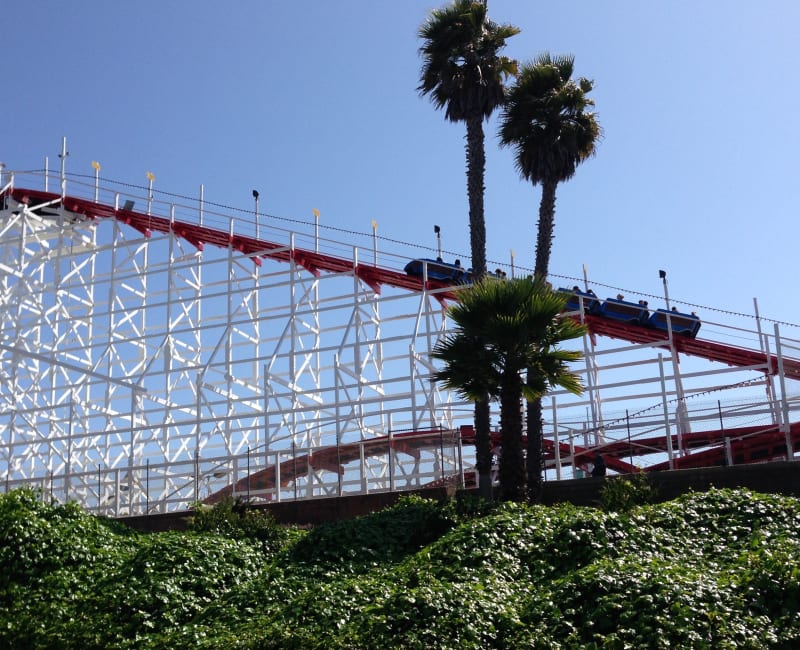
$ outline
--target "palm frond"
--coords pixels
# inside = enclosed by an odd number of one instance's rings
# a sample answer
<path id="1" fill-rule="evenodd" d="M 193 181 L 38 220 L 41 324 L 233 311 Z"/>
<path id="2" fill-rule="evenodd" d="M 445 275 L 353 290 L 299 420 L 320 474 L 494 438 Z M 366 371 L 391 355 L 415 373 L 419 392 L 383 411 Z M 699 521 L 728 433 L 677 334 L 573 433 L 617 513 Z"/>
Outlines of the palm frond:
<path id="1" fill-rule="evenodd" d="M 514 25 L 495 23 L 488 18 L 485 3 L 472 0 L 456 0 L 451 4 L 432 11 L 425 23 L 420 27 L 418 34 L 422 42 L 419 51 L 423 61 L 418 89 L 421 95 L 428 95 L 438 109 L 444 108 L 446 118 L 451 121 L 463 121 L 475 116 L 487 117 L 505 100 L 504 80 L 517 72 L 517 62 L 499 54 L 508 38 L 520 32 Z"/>
<path id="2" fill-rule="evenodd" d="M 545 53 L 520 67 L 516 84 L 508 89 L 499 132 L 501 146 L 511 147 L 515 155 L 515 164 L 521 176 L 535 185 L 549 181 L 561 182 L 572 177 L 578 165 L 594 154 L 602 133 L 595 113 L 590 110 L 595 104 L 588 96 L 593 87 L 593 81 L 581 77 L 576 81 L 571 79 L 574 69 L 574 59 L 572 55 L 555 56 Z"/>
<path id="3" fill-rule="evenodd" d="M 569 390 L 580 390 L 580 383 L 569 369 L 569 364 L 582 358 L 581 352 L 561 349 L 558 344 L 584 335 L 586 328 L 574 319 L 560 316 L 566 305 L 566 297 L 550 289 L 540 280 L 522 279 L 499 282 L 493 279 L 486 279 L 456 293 L 460 301 L 449 308 L 448 314 L 456 327 L 435 347 L 432 357 L 444 364 L 444 369 L 435 373 L 433 379 L 473 400 L 485 392 L 499 397 L 504 382 L 524 383 L 522 374 L 527 369 L 536 369 L 536 373 L 530 373 L 525 397 L 540 396 L 553 386 L 561 386 Z"/>

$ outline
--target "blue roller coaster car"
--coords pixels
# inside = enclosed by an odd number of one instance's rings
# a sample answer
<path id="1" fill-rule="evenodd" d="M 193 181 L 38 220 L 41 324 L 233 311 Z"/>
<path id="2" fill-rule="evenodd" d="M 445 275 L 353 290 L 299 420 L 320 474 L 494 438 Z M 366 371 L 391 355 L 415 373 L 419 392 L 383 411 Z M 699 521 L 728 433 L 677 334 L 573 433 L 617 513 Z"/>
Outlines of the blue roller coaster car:
<path id="1" fill-rule="evenodd" d="M 419 258 L 408 262 L 404 269 L 408 275 L 419 277 L 423 277 L 423 268 L 427 265 L 427 279 L 451 284 L 460 285 L 469 284 L 473 281 L 472 274 L 472 269 L 464 269 L 459 262 L 452 264 L 444 262 L 440 259 Z M 501 279 L 506 279 L 506 273 L 499 268 L 494 271 L 487 271 L 486 276 L 490 278 Z"/>
<path id="2" fill-rule="evenodd" d="M 557 292 L 561 293 L 568 294 L 566 306 L 566 311 L 580 311 L 582 301 L 583 305 L 583 309 L 585 313 L 598 313 L 601 303 L 593 291 L 584 292 L 576 288 L 571 289 L 563 288 L 559 288 Z"/>
<path id="3" fill-rule="evenodd" d="M 427 267 L 427 279 L 449 283 L 460 284 L 464 284 L 471 281 L 471 277 L 469 272 L 462 268 L 460 264 L 452 264 L 444 262 L 440 260 L 425 258 L 415 259 L 407 263 L 403 270 L 409 275 L 419 277 L 423 277 L 423 267 Z"/>
<path id="4" fill-rule="evenodd" d="M 697 315 L 683 313 L 673 310 L 658 309 L 648 318 L 648 325 L 657 329 L 668 330 L 670 327 L 674 333 L 695 338 L 700 328 L 701 322 Z"/>
<path id="5" fill-rule="evenodd" d="M 557 292 L 566 294 L 567 300 L 564 311 L 575 312 L 581 310 L 581 302 L 585 313 L 665 331 L 671 329 L 674 333 L 693 338 L 697 335 L 701 325 L 701 320 L 697 315 L 678 312 L 674 307 L 670 310 L 660 309 L 650 312 L 646 301 L 641 300 L 637 303 L 624 300 L 621 295 L 601 301 L 592 290 L 582 291 L 576 286 L 571 289 L 560 287 Z M 408 262 L 404 270 L 409 275 L 419 277 L 423 276 L 423 269 L 426 265 L 428 279 L 450 284 L 462 285 L 472 283 L 471 269 L 465 270 L 458 264 L 450 264 L 438 259 L 419 258 Z M 488 272 L 489 277 L 503 279 L 506 275 L 498 268 L 494 273 Z"/>
<path id="6" fill-rule="evenodd" d="M 607 298 L 599 307 L 598 313 L 608 318 L 644 325 L 648 325 L 649 311 L 645 302 L 635 303 L 618 298 Z"/>

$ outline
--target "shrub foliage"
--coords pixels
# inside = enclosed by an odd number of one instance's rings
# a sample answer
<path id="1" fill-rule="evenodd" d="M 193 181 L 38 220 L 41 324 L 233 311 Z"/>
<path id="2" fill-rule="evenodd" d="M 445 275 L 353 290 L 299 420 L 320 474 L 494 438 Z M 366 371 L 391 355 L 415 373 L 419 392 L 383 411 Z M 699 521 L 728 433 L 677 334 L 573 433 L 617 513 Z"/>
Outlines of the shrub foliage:
<path id="1" fill-rule="evenodd" d="M 383 512 L 302 532 L 282 530 L 271 520 L 235 513 L 230 503 L 215 513 L 204 512 L 189 533 L 142 534 L 87 514 L 74 505 L 43 504 L 34 492 L 14 491 L 0 497 L 0 647 L 41 648 L 492 648 L 729 648 L 798 647 L 800 639 L 800 500 L 745 491 L 716 490 L 663 503 L 634 505 L 616 495 L 610 509 L 481 504 L 464 500 L 442 504 L 412 496 Z"/>

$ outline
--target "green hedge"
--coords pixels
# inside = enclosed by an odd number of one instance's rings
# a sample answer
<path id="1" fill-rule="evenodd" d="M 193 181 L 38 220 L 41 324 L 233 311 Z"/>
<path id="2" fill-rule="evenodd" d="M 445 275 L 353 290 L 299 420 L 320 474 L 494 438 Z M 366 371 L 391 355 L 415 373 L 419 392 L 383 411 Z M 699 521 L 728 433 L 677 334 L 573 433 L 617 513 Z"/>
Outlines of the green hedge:
<path id="1" fill-rule="evenodd" d="M 444 503 L 409 497 L 383 512 L 302 532 L 282 529 L 272 521 L 226 504 L 215 513 L 203 512 L 189 533 L 140 534 L 87 514 L 74 505 L 45 505 L 32 492 L 16 491 L 0 497 L 0 647 L 29 648 L 659 648 L 800 648 L 800 500 L 745 491 L 716 490 L 660 504 L 632 505 L 626 496 L 618 509 L 599 510 L 566 505 L 551 507 L 459 501 Z"/>

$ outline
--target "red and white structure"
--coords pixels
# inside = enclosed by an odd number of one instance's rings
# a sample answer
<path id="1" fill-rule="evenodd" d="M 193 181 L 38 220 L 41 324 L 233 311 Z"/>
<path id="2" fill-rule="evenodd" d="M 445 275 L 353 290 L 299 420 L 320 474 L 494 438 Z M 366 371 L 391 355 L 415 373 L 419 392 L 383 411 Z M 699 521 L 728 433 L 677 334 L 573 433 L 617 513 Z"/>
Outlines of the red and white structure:
<path id="1" fill-rule="evenodd" d="M 174 510 L 227 493 L 272 500 L 398 490 L 471 479 L 475 453 L 468 434 L 473 408 L 430 382 L 430 351 L 446 330 L 445 308 L 453 288 L 401 272 L 408 259 L 429 256 L 430 251 L 385 241 L 376 234 L 325 237 L 318 221 L 287 223 L 252 210 L 229 209 L 205 201 L 156 193 L 152 185 L 137 187 L 99 180 L 99 176 L 67 176 L 62 166 L 61 174 L 3 172 L 0 187 L 0 490 L 31 484 L 49 498 L 78 501 L 91 510 L 115 515 Z M 592 333 L 584 339 L 584 396 L 555 394 L 545 399 L 549 480 L 572 477 L 602 452 L 611 470 L 681 467 L 792 457 L 800 436 L 793 426 L 800 366 L 800 341 L 783 335 L 777 324 L 756 318 L 717 324 L 704 312 L 698 340 L 582 314 Z"/>

